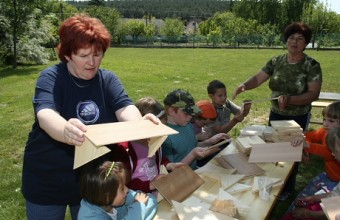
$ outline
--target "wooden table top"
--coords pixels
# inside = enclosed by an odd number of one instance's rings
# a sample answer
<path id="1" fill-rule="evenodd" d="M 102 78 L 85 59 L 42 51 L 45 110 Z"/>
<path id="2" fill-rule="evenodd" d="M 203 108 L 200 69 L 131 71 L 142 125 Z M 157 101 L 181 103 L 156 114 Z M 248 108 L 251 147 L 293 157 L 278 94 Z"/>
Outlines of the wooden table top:
<path id="1" fill-rule="evenodd" d="M 251 208 L 245 213 L 241 213 L 241 219 L 266 219 L 270 213 L 276 201 L 277 196 L 283 188 L 284 184 L 280 185 L 271 189 L 270 197 L 268 201 L 261 200 L 258 195 L 258 193 L 253 193 L 251 189 L 242 192 L 238 192 L 231 194 L 234 197 L 240 201 L 245 205 L 249 206 Z M 293 162 L 282 162 L 278 163 L 258 163 L 257 165 L 262 168 L 265 172 L 265 176 L 276 178 L 279 178 L 285 181 L 289 176 L 293 166 Z M 206 202 L 210 199 L 205 199 L 204 196 L 217 195 L 221 187 L 221 184 L 219 180 L 205 176 L 200 176 L 205 180 L 205 184 L 200 187 L 194 194 L 194 195 L 199 197 L 202 201 Z M 159 220 L 179 220 L 175 211 L 167 201 L 163 199 L 159 204 L 158 211 L 154 219 Z M 238 152 L 235 145 L 235 143 L 233 140 L 224 150 L 220 152 L 217 156 Z M 240 183 L 251 185 L 253 184 L 253 177 L 244 178 Z M 218 166 L 218 164 L 215 160 L 208 162 Z"/>

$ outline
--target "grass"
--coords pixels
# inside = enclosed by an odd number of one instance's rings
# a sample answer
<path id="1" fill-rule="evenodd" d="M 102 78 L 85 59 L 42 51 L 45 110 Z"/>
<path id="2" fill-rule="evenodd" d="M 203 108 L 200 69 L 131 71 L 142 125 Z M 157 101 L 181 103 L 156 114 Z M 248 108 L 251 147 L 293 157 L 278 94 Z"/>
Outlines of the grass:
<path id="1" fill-rule="evenodd" d="M 143 49 L 121 48 L 111 48 L 107 51 L 101 67 L 114 71 L 121 79 L 130 97 L 135 101 L 145 96 L 152 96 L 162 101 L 166 94 L 173 89 L 180 88 L 190 91 L 196 100 L 207 98 L 206 89 L 208 82 L 217 78 L 226 84 L 230 95 L 236 86 L 257 72 L 271 56 L 287 52 L 283 50 L 232 49 Z M 36 80 L 41 70 L 57 62 L 52 62 L 48 65 L 34 66 L 20 66 L 15 70 L 5 66 L 0 67 L 0 126 L 0 180 L 0 215 L 4 219 L 25 219 L 25 213 L 24 200 L 20 192 L 21 182 L 22 159 L 26 140 L 34 119 L 34 115 L 32 107 L 32 98 Z M 321 91 L 339 92 L 338 84 L 340 64 L 338 60 L 340 56 L 340 51 L 306 51 L 307 54 L 317 59 L 322 65 L 324 83 Z M 231 132 L 234 137 L 238 135 L 239 129 L 248 124 L 266 124 L 270 106 L 269 103 L 259 103 L 252 106 L 252 110 L 248 117 Z M 301 166 L 296 189 L 300 190 L 323 168 L 321 159 L 315 158 L 309 166 Z M 240 94 L 234 102 L 241 104 L 243 99 L 259 99 L 271 96 L 267 84 L 256 89 Z M 290 201 L 277 203 L 272 213 L 272 219 L 278 219 L 286 209 Z M 320 111 L 312 113 L 320 115 Z"/>

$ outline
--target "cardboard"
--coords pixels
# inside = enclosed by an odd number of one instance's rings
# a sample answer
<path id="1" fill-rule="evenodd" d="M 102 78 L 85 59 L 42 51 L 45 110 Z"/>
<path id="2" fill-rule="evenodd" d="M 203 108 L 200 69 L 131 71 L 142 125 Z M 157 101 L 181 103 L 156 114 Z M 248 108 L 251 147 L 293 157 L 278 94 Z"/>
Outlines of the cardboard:
<path id="1" fill-rule="evenodd" d="M 329 220 L 335 220 L 335 216 L 338 214 L 340 214 L 340 196 L 336 196 L 334 197 L 330 197 L 321 199 L 321 204 L 320 204 L 324 212 L 327 216 Z"/>
<path id="2" fill-rule="evenodd" d="M 272 162 L 294 162 L 301 161 L 303 148 L 303 143 L 299 146 L 295 147 L 292 146 L 290 142 L 279 142 L 279 143 L 257 144 L 253 144 L 252 147 L 248 162 L 251 163 Z"/>
<path id="3" fill-rule="evenodd" d="M 81 146 L 76 146 L 75 149 L 74 170 L 75 169 L 107 153 L 111 151 L 105 145 L 129 141 L 145 139 L 149 139 L 149 151 L 148 155 L 150 156 L 154 155 L 164 141 L 168 135 L 177 134 L 178 132 L 165 125 L 161 123 L 157 125 L 152 122 L 148 120 L 141 120 L 137 121 L 132 121 L 100 124 L 90 125 L 87 126 L 87 131 L 85 134 L 85 140 Z"/>
<path id="4" fill-rule="evenodd" d="M 165 176 L 156 180 L 156 181 L 152 183 L 158 191 L 170 204 L 173 199 L 178 202 L 182 202 L 204 183 L 204 180 L 197 174 L 187 165 L 183 165 L 176 169 L 172 172 Z"/>

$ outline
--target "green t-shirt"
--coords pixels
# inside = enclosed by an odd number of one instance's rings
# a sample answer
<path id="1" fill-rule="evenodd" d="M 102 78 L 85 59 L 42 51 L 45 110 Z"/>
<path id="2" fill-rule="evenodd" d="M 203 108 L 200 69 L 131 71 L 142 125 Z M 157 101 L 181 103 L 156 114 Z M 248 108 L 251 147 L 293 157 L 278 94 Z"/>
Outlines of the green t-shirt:
<path id="1" fill-rule="evenodd" d="M 272 92 L 271 97 L 276 97 L 282 95 L 291 95 L 289 96 L 299 95 L 305 93 L 308 89 L 308 83 L 318 81 L 322 81 L 322 72 L 321 67 L 319 62 L 305 54 L 305 58 L 300 62 L 293 64 L 288 63 L 287 58 L 287 54 L 284 55 L 276 56 L 269 60 L 266 64 L 262 69 L 265 72 L 270 75 L 269 86 Z M 311 103 L 304 105 L 289 105 L 282 111 L 279 110 L 277 100 L 273 100 L 271 110 L 278 114 L 289 116 L 296 116 L 305 114 L 311 111 Z"/>

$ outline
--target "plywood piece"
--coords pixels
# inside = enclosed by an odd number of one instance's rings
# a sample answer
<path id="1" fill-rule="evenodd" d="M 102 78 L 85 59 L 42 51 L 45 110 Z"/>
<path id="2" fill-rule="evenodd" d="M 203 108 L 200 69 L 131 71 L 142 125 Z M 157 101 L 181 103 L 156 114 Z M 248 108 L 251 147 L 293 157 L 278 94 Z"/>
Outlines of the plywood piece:
<path id="1" fill-rule="evenodd" d="M 110 151 L 105 145 L 129 141 L 145 139 L 149 139 L 149 150 L 148 155 L 151 156 L 157 151 L 168 135 L 179 133 L 171 128 L 161 123 L 157 125 L 152 122 L 148 120 L 140 120 L 138 121 L 119 122 L 113 123 L 109 123 L 90 125 L 87 126 L 87 131 L 85 134 L 85 140 L 81 146 L 76 146 L 75 150 L 74 169 L 75 169 L 109 152 Z"/>
<path id="2" fill-rule="evenodd" d="M 236 183 L 233 185 L 227 189 L 226 188 L 226 192 L 230 193 L 231 194 L 232 194 L 245 191 L 249 190 L 253 187 L 252 186 L 245 184 L 240 183 Z"/>
<path id="3" fill-rule="evenodd" d="M 334 197 L 330 197 L 321 199 L 321 206 L 324 212 L 327 216 L 329 220 L 335 220 L 335 218 L 336 214 L 340 214 L 340 196 L 336 196 Z"/>
<path id="4" fill-rule="evenodd" d="M 262 136 L 263 136 L 264 131 L 266 127 L 265 125 L 249 125 L 251 126 L 247 126 L 240 130 L 240 136 L 252 136 L 257 135 L 261 137 Z"/>
<path id="5" fill-rule="evenodd" d="M 231 195 L 227 192 L 221 189 L 217 197 L 219 199 L 229 200 L 233 201 L 237 209 L 241 215 L 244 215 L 249 211 L 250 207 L 239 200 L 233 196 Z"/>
<path id="6" fill-rule="evenodd" d="M 254 176 L 263 174 L 265 171 L 255 164 L 252 164 L 248 163 L 248 158 L 242 153 L 235 153 L 233 154 L 229 154 L 220 156 L 226 161 L 226 162 L 236 169 L 238 173 L 243 174 L 247 176 Z"/>
<path id="7" fill-rule="evenodd" d="M 266 177 L 266 185 L 267 187 L 272 186 L 270 187 L 279 186 L 283 184 L 283 180 L 278 178 L 268 177 Z M 255 176 L 254 179 L 252 188 L 252 192 L 255 193 L 259 191 L 258 182 L 259 176 Z"/>
<path id="8" fill-rule="evenodd" d="M 236 170 L 232 168 L 231 169 L 227 169 L 220 166 L 215 165 L 211 163 L 208 163 L 202 167 L 199 168 L 194 171 L 197 173 L 202 174 L 206 176 L 211 176 L 209 177 L 215 178 L 219 180 L 220 180 L 222 176 L 224 176 L 228 175 L 233 174 Z"/>
<path id="9" fill-rule="evenodd" d="M 246 176 L 244 175 L 239 174 L 235 174 L 233 175 L 227 175 L 221 176 L 221 183 L 223 188 L 226 189 L 230 187 L 241 180 Z"/>
<path id="10" fill-rule="evenodd" d="M 303 146 L 302 144 L 296 147 L 293 147 L 290 142 L 281 142 L 279 143 L 258 144 L 254 144 L 251 151 L 248 162 L 251 163 L 273 162 L 292 162 L 301 161 L 302 155 Z"/>
<path id="11" fill-rule="evenodd" d="M 176 201 L 173 201 L 173 205 L 177 213 L 179 219 L 182 220 L 218 220 L 222 219 L 229 220 L 233 220 L 234 218 L 224 215 L 214 212 L 213 212 L 202 207 L 198 207 L 186 206 Z"/>
<path id="12" fill-rule="evenodd" d="M 175 169 L 175 170 L 164 177 L 157 179 L 153 184 L 158 191 L 170 204 L 172 199 L 178 202 L 182 202 L 204 183 L 204 180 L 197 174 L 189 167 L 189 166 L 185 165 Z"/>
<path id="13" fill-rule="evenodd" d="M 283 130 L 281 129 L 288 130 L 295 130 L 302 131 L 302 130 L 299 124 L 293 120 L 274 120 L 270 121 L 270 123 L 273 128 L 278 131 L 279 130 Z"/>

